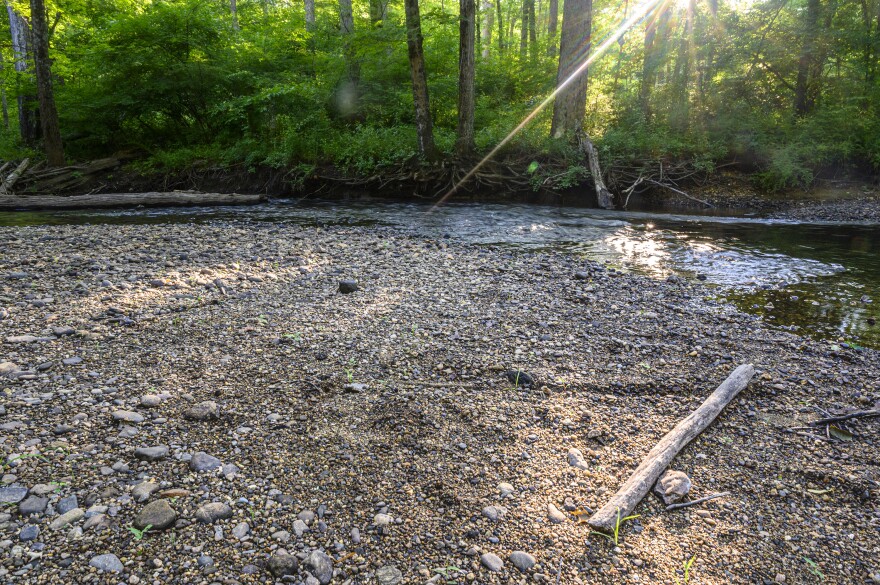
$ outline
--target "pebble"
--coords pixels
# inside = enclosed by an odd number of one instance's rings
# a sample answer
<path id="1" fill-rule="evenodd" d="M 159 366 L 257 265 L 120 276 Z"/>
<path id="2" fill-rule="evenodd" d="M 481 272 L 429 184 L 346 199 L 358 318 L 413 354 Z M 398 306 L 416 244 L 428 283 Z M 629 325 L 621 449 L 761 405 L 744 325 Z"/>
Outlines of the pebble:
<path id="1" fill-rule="evenodd" d="M 118 410 L 113 412 L 111 416 L 115 421 L 120 422 L 125 422 L 129 423 L 136 424 L 142 423 L 145 419 L 141 414 L 135 412 L 122 410 Z"/>
<path id="2" fill-rule="evenodd" d="M 571 448 L 568 452 L 568 461 L 569 465 L 578 469 L 584 470 L 588 470 L 589 466 L 582 453 L 579 449 L 575 448 Z"/>
<path id="3" fill-rule="evenodd" d="M 484 516 L 494 522 L 498 522 L 504 518 L 508 511 L 505 507 L 501 506 L 491 505 L 483 508 L 482 513 Z"/>
<path id="4" fill-rule="evenodd" d="M 213 502 L 202 505 L 196 512 L 195 516 L 197 520 L 203 523 L 213 523 L 219 520 L 231 518 L 233 515 L 233 510 L 229 505 L 221 502 Z"/>
<path id="5" fill-rule="evenodd" d="M 193 405 L 184 412 L 185 417 L 193 420 L 204 421 L 219 418 L 219 407 L 217 403 L 213 401 L 206 401 Z"/>
<path id="6" fill-rule="evenodd" d="M 568 518 L 565 514 L 557 508 L 554 504 L 550 503 L 547 507 L 548 517 L 552 523 L 561 523 L 565 522 Z"/>
<path id="7" fill-rule="evenodd" d="M 137 459 L 150 462 L 156 461 L 166 457 L 169 452 L 169 448 L 166 446 L 155 446 L 153 447 L 141 447 L 136 449 L 134 454 Z"/>
<path id="8" fill-rule="evenodd" d="M 402 581 L 403 577 L 401 571 L 396 566 L 390 565 L 385 565 L 376 570 L 376 578 L 379 585 L 397 585 Z"/>
<path id="9" fill-rule="evenodd" d="M 665 505 L 668 505 L 682 501 L 691 488 L 691 480 L 684 472 L 673 470 L 666 470 L 660 477 L 656 483 L 654 491 L 663 501 Z"/>
<path id="10" fill-rule="evenodd" d="M 359 289 L 357 281 L 352 279 L 347 279 L 339 281 L 338 289 L 339 293 L 344 294 L 348 294 L 356 292 Z"/>
<path id="11" fill-rule="evenodd" d="M 32 495 L 19 503 L 19 513 L 23 516 L 35 514 L 40 514 L 44 512 L 48 504 L 48 499 L 44 497 L 40 497 Z"/>
<path id="12" fill-rule="evenodd" d="M 515 551 L 510 554 L 509 559 L 514 566 L 520 571 L 525 572 L 532 568 L 536 563 L 535 557 L 523 551 Z"/>
<path id="13" fill-rule="evenodd" d="M 488 552 L 484 553 L 480 556 L 480 561 L 483 566 L 488 570 L 493 572 L 497 572 L 502 570 L 503 566 L 503 561 L 496 555 L 492 553 Z"/>
<path id="14" fill-rule="evenodd" d="M 22 542 L 26 542 L 35 540 L 40 534 L 40 530 L 38 526 L 34 525 L 25 525 L 21 530 L 19 534 L 19 538 Z"/>
<path id="15" fill-rule="evenodd" d="M 92 557 L 89 563 L 90 566 L 106 572 L 122 572 L 124 568 L 120 560 L 116 555 L 107 553 L 109 554 L 103 554 Z"/>
<path id="16" fill-rule="evenodd" d="M 135 518 L 133 522 L 135 528 L 142 530 L 149 525 L 155 530 L 163 530 L 173 525 L 178 518 L 178 514 L 171 506 L 168 500 L 164 499 L 159 499 L 151 502 L 144 506 Z"/>
<path id="17" fill-rule="evenodd" d="M 28 488 L 20 486 L 9 486 L 0 488 L 0 504 L 17 504 L 26 498 L 29 492 Z"/>
<path id="18" fill-rule="evenodd" d="M 136 485 L 132 490 L 132 495 L 138 503 L 144 502 L 154 493 L 160 489 L 160 486 L 154 483 L 148 482 L 143 482 Z"/>
<path id="19" fill-rule="evenodd" d="M 332 579 L 333 573 L 332 561 L 328 555 L 321 551 L 316 550 L 311 552 L 304 562 L 305 568 L 319 581 L 321 585 L 328 585 Z"/>
<path id="20" fill-rule="evenodd" d="M 533 376 L 521 370 L 507 370 L 506 375 L 509 382 L 513 385 L 523 387 L 530 387 L 536 385 Z"/>
<path id="21" fill-rule="evenodd" d="M 308 531 L 309 527 L 300 519 L 296 519 L 293 523 L 292 527 L 294 532 L 298 538 L 302 537 L 304 533 Z"/>
<path id="22" fill-rule="evenodd" d="M 243 540 L 250 532 L 250 525 L 246 522 L 241 522 L 233 528 L 232 533 L 235 538 L 239 540 Z"/>
<path id="23" fill-rule="evenodd" d="M 215 457 L 203 452 L 198 452 L 194 454 L 189 462 L 190 469 L 196 472 L 212 471 L 221 467 L 221 461 Z"/>
<path id="24" fill-rule="evenodd" d="M 73 495 L 62 498 L 55 506 L 56 510 L 59 514 L 64 514 L 78 507 L 78 500 L 76 495 Z"/>

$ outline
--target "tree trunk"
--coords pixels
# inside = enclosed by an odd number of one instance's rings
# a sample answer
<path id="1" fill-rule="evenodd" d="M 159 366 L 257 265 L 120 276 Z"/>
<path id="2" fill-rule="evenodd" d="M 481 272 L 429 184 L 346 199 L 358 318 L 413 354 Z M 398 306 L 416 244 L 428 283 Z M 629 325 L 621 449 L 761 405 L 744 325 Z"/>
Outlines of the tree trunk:
<path id="1" fill-rule="evenodd" d="M 51 63 L 49 57 L 48 28 L 45 9 L 43 0 L 30 0 L 33 28 L 34 56 L 41 127 L 48 166 L 64 166 L 64 155 L 56 107 L 53 92 L 51 77 Z"/>
<path id="2" fill-rule="evenodd" d="M 497 9 L 497 34 L 498 40 L 499 56 L 503 56 L 504 52 L 504 24 L 502 7 L 501 0 L 495 0 L 495 4 Z"/>
<path id="3" fill-rule="evenodd" d="M 803 116 L 810 112 L 814 104 L 813 93 L 810 88 L 811 82 L 810 75 L 813 70 L 817 47 L 816 47 L 819 34 L 819 17 L 821 8 L 820 0 L 808 0 L 807 9 L 804 22 L 803 43 L 798 64 L 795 92 L 794 107 L 796 115 Z"/>
<path id="4" fill-rule="evenodd" d="M 483 0 L 482 7 L 482 11 L 483 21 L 481 33 L 482 51 L 482 58 L 487 59 L 490 55 L 490 50 L 492 38 L 492 29 L 494 22 L 494 8 L 491 0 Z"/>
<path id="5" fill-rule="evenodd" d="M 305 18 L 306 30 L 310 32 L 314 30 L 316 21 L 315 16 L 315 0 L 304 0 L 305 14 Z"/>
<path id="6" fill-rule="evenodd" d="M 237 8 L 237 0 L 230 0 L 230 9 L 232 21 L 232 28 L 237 31 L 241 29 L 238 21 Z"/>
<path id="7" fill-rule="evenodd" d="M 650 95 L 656 80 L 657 70 L 664 56 L 665 32 L 670 14 L 670 9 L 666 9 L 661 13 L 651 17 L 646 27 L 644 43 L 644 51 L 642 80 L 639 99 L 643 115 L 646 121 L 650 122 L 652 115 L 650 104 Z M 660 47 L 657 47 L 656 37 L 659 29 L 661 36 Z"/>
<path id="8" fill-rule="evenodd" d="M 19 84 L 22 75 L 27 73 L 31 62 L 31 41 L 30 28 L 27 20 L 14 10 L 12 6 L 7 4 L 14 61 L 14 66 Z M 36 97 L 19 93 L 17 97 L 17 105 L 20 135 L 23 142 L 30 146 L 35 145 L 38 135 L 38 117 L 34 107 Z"/>
<path id="9" fill-rule="evenodd" d="M 528 47 L 528 29 L 529 15 L 528 6 L 529 0 L 523 0 L 522 3 L 521 20 L 520 43 L 519 51 L 521 59 L 525 59 Z"/>
<path id="10" fill-rule="evenodd" d="M 561 86 L 574 73 L 587 57 L 589 52 L 589 44 L 582 50 L 583 39 L 589 39 L 591 32 L 592 0 L 566 0 L 563 9 L 562 29 L 557 77 L 557 87 Z M 582 127 L 585 112 L 588 74 L 585 69 L 556 96 L 553 112 L 551 134 L 555 139 L 573 133 Z"/>
<path id="11" fill-rule="evenodd" d="M 340 32 L 344 39 L 344 51 L 346 66 L 346 79 L 336 91 L 335 100 L 337 109 L 343 116 L 348 117 L 356 115 L 358 111 L 359 96 L 360 66 L 351 37 L 354 30 L 354 24 L 351 0 L 339 0 Z"/>
<path id="12" fill-rule="evenodd" d="M 387 16 L 388 0 L 370 0 L 369 6 L 371 23 L 375 25 L 385 20 Z"/>
<path id="13" fill-rule="evenodd" d="M 408 52 L 411 72 L 418 146 L 420 153 L 428 159 L 432 160 L 437 158 L 437 152 L 434 142 L 427 82 L 423 51 L 423 41 L 420 22 L 420 16 L 418 0 L 404 0 Z"/>
<path id="14" fill-rule="evenodd" d="M 530 57 L 533 61 L 537 59 L 537 51 L 538 47 L 537 42 L 536 15 L 536 11 L 535 0 L 526 0 L 528 7 L 528 27 L 529 39 Z"/>
<path id="15" fill-rule="evenodd" d="M 475 99 L 474 78 L 475 44 L 475 0 L 460 0 L 460 21 L 458 121 L 456 151 L 459 156 L 467 156 L 473 153 L 475 147 L 474 140 L 474 121 Z"/>
<path id="16" fill-rule="evenodd" d="M 548 55 L 552 57 L 556 55 L 557 47 L 558 8 L 558 0 L 550 0 L 549 3 L 548 28 Z"/>

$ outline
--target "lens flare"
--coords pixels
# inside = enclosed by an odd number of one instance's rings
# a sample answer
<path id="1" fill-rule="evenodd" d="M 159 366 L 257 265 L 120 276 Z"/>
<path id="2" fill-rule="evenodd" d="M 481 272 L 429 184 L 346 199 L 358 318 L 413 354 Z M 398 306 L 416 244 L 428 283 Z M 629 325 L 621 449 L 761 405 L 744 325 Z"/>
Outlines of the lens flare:
<path id="1" fill-rule="evenodd" d="M 619 25 L 573 73 L 560 84 L 521 122 L 441 198 L 429 211 L 433 211 L 451 196 L 466 182 L 477 173 L 480 168 L 493 157 L 542 111 L 555 99 L 558 94 L 575 80 L 579 76 L 585 72 L 592 62 L 599 58 L 629 30 L 659 6 L 669 4 L 671 0 L 646 0 L 635 8 L 632 14 Z"/>

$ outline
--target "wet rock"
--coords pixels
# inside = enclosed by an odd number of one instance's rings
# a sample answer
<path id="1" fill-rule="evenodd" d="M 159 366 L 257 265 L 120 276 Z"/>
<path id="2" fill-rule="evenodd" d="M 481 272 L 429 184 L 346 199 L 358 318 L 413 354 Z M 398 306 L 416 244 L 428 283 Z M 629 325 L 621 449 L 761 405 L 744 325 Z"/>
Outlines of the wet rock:
<path id="1" fill-rule="evenodd" d="M 682 501 L 691 488 L 691 480 L 684 472 L 672 470 L 667 470 L 660 477 L 655 485 L 654 490 L 655 494 L 663 500 L 664 504 L 668 505 Z"/>
<path id="2" fill-rule="evenodd" d="M 342 294 L 349 294 L 355 292 L 359 289 L 357 281 L 352 279 L 347 279 L 339 282 L 338 291 Z"/>
<path id="3" fill-rule="evenodd" d="M 269 559 L 268 566 L 269 570 L 277 579 L 285 576 L 296 576 L 299 565 L 297 558 L 293 555 L 282 553 L 276 553 Z"/>
<path id="4" fill-rule="evenodd" d="M 219 407 L 217 403 L 213 401 L 204 401 L 192 406 L 183 413 L 185 417 L 192 420 L 203 421 L 217 419 L 219 418 Z"/>
<path id="5" fill-rule="evenodd" d="M 520 571 L 525 572 L 532 568 L 536 564 L 536 560 L 532 555 L 522 551 L 515 551 L 510 554 L 509 559 L 514 566 Z"/>
<path id="6" fill-rule="evenodd" d="M 233 515 L 233 509 L 228 505 L 221 502 L 213 502 L 202 505 L 196 512 L 195 516 L 197 520 L 203 523 L 213 523 L 218 520 L 231 518 Z"/>
<path id="7" fill-rule="evenodd" d="M 503 561 L 496 555 L 492 553 L 485 553 L 480 556 L 480 561 L 483 566 L 488 570 L 492 572 L 497 572 L 502 570 L 503 566 Z"/>
<path id="8" fill-rule="evenodd" d="M 169 448 L 166 446 L 156 446 L 154 447 L 143 447 L 135 449 L 135 457 L 140 460 L 144 461 L 153 462 L 166 457 L 169 452 Z"/>
<path id="9" fill-rule="evenodd" d="M 584 470 L 588 470 L 589 466 L 582 453 L 579 449 L 575 448 L 571 448 L 568 452 L 568 461 L 569 465 L 578 469 Z"/>
<path id="10" fill-rule="evenodd" d="M 89 566 L 93 567 L 101 571 L 110 572 L 121 572 L 125 569 L 117 556 L 113 554 L 103 554 L 93 557 L 89 562 Z"/>
<path id="11" fill-rule="evenodd" d="M 316 550 L 309 555 L 304 562 L 304 566 L 312 575 L 318 579 L 321 585 L 328 585 L 332 579 L 333 573 L 332 561 L 326 553 Z"/>
<path id="12" fill-rule="evenodd" d="M 136 517 L 133 522 L 135 528 L 143 530 L 149 525 L 155 530 L 162 530 L 172 526 L 178 517 L 177 513 L 171 506 L 168 500 L 164 499 L 160 499 L 149 503 L 143 507 Z"/>
<path id="13" fill-rule="evenodd" d="M 190 469 L 197 472 L 211 471 L 220 468 L 222 463 L 219 459 L 204 452 L 197 452 L 192 457 L 189 463 Z"/>

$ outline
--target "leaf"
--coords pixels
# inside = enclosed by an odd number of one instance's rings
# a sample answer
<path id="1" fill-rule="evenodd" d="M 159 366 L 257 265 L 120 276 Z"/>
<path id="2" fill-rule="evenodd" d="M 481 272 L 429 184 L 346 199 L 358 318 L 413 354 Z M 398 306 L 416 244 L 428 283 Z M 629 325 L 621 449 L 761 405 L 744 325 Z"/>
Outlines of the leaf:
<path id="1" fill-rule="evenodd" d="M 539 167 L 539 163 L 536 161 L 532 161 L 527 168 L 527 174 L 533 174 L 537 171 Z"/>
<path id="2" fill-rule="evenodd" d="M 592 513 L 585 509 L 578 508 L 570 513 L 577 518 L 577 524 L 584 524 L 588 523 L 588 520 Z"/>
<path id="3" fill-rule="evenodd" d="M 828 426 L 828 430 L 830 435 L 836 439 L 842 441 L 848 442 L 853 440 L 853 435 L 848 431 L 832 424 Z"/>

